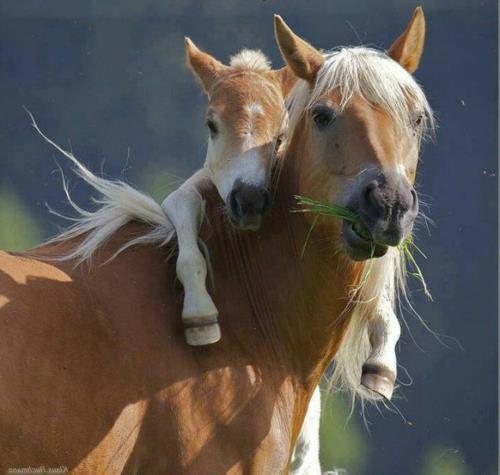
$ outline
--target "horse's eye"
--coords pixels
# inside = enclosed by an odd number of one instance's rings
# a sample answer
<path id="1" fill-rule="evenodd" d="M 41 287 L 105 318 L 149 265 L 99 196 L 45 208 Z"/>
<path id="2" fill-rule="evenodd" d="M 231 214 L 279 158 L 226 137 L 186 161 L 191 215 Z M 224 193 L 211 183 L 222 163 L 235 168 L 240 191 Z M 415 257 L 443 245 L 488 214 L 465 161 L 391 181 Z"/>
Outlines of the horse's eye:
<path id="1" fill-rule="evenodd" d="M 206 124 L 209 130 L 211 137 L 213 138 L 217 135 L 218 131 L 218 129 L 217 125 L 214 120 L 210 119 L 207 119 Z"/>
<path id="2" fill-rule="evenodd" d="M 425 118 L 424 114 L 420 114 L 416 117 L 415 122 L 415 126 L 420 126 L 423 122 Z"/>
<path id="3" fill-rule="evenodd" d="M 313 110 L 313 119 L 318 129 L 324 129 L 333 121 L 334 117 L 334 112 L 331 108 L 324 106 L 319 106 Z"/>

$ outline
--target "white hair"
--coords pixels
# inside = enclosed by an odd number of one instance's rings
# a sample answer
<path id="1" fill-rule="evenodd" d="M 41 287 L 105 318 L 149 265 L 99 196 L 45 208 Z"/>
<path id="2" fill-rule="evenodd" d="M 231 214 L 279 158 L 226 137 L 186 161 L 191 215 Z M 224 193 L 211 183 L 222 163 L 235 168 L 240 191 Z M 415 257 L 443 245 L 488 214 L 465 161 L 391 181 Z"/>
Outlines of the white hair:
<path id="1" fill-rule="evenodd" d="M 369 357 L 372 347 L 369 339 L 367 322 L 374 315 L 377 308 L 387 303 L 394 309 L 399 298 L 407 299 L 406 284 L 406 264 L 403 252 L 397 248 L 390 247 L 384 256 L 376 259 L 371 259 L 365 262 L 360 284 L 353 290 L 349 307 L 351 314 L 349 325 L 336 354 L 334 358 L 334 370 L 329 382 L 330 387 L 347 393 L 351 400 L 351 410 L 358 399 L 362 406 L 367 402 L 377 402 L 381 400 L 381 396 L 361 385 L 362 367 Z"/>
<path id="2" fill-rule="evenodd" d="M 258 50 L 243 49 L 238 53 L 230 58 L 230 67 L 234 69 L 243 69 L 260 72 L 261 71 L 267 71 L 271 69 L 271 64 L 269 60 L 262 51 Z"/>
<path id="3" fill-rule="evenodd" d="M 129 247 L 141 244 L 155 244 L 162 246 L 171 240 L 175 233 L 175 229 L 158 203 L 154 199 L 119 180 L 110 180 L 96 176 L 76 159 L 72 153 L 68 152 L 47 137 L 39 128 L 32 114 L 27 110 L 34 128 L 43 138 L 47 142 L 53 146 L 76 166 L 76 174 L 101 194 L 100 198 L 93 201 L 100 206 L 94 211 L 84 210 L 72 201 L 64 179 L 63 184 L 69 203 L 78 214 L 78 218 L 71 218 L 75 223 L 66 230 L 47 243 L 61 242 L 74 238 L 84 236 L 83 240 L 71 251 L 56 258 L 56 260 L 74 260 L 77 264 L 90 260 L 94 253 L 122 227 L 129 222 L 136 220 L 149 224 L 151 227 L 149 231 L 127 242 L 117 250 L 110 260 Z"/>
<path id="4" fill-rule="evenodd" d="M 338 88 L 340 95 L 339 112 L 343 111 L 354 95 L 359 95 L 369 103 L 379 107 L 391 115 L 399 127 L 404 128 L 409 126 L 414 121 L 416 113 L 421 114 L 426 120 L 422 121 L 421 134 L 434 129 L 434 122 L 433 113 L 422 89 L 411 75 L 401 66 L 383 52 L 375 49 L 363 47 L 345 47 L 324 54 L 325 60 L 317 75 L 315 86 L 311 89 L 308 83 L 303 80 L 299 80 L 290 94 L 289 103 L 290 126 L 292 131 L 298 123 L 304 111 L 308 109 L 328 92 Z"/>

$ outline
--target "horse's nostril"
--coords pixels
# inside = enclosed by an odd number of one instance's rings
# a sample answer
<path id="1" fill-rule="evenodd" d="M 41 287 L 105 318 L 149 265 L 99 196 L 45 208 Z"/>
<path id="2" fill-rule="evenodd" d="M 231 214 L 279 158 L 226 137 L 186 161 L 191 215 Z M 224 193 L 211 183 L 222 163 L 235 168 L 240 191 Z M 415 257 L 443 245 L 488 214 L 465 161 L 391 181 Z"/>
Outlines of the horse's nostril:
<path id="1" fill-rule="evenodd" d="M 414 188 L 411 188 L 411 192 L 410 190 L 412 200 L 410 209 L 414 211 L 417 209 L 418 209 L 418 196 Z"/>
<path id="2" fill-rule="evenodd" d="M 360 206 L 362 211 L 369 215 L 378 214 L 380 205 L 378 198 L 376 195 L 377 183 L 371 182 L 365 186 L 361 193 L 360 200 Z"/>
<path id="3" fill-rule="evenodd" d="M 369 183 L 365 188 L 363 195 L 364 200 L 368 203 L 371 199 L 371 195 L 375 188 L 375 184 L 373 183 Z"/>

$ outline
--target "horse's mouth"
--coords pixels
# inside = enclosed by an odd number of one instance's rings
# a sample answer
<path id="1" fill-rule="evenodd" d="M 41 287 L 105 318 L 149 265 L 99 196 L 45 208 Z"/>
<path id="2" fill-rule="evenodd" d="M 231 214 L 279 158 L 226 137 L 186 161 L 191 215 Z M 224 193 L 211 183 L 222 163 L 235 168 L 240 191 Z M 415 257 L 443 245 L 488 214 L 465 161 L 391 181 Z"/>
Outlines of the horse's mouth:
<path id="1" fill-rule="evenodd" d="M 370 233 L 361 223 L 348 221 L 344 219 L 342 226 L 342 238 L 348 254 L 350 258 L 357 261 L 361 261 L 376 257 L 381 257 L 387 252 L 388 246 L 375 242 Z"/>

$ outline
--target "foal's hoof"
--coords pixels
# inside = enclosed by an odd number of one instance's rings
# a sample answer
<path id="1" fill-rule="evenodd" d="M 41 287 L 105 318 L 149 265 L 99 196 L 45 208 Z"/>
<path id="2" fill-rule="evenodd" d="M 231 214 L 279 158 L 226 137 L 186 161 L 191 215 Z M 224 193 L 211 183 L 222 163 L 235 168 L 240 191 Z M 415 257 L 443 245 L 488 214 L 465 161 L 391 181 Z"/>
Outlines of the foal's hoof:
<path id="1" fill-rule="evenodd" d="M 396 376 L 391 370 L 383 366 L 368 364 L 363 364 L 362 370 L 361 385 L 375 392 L 387 400 L 390 400 L 393 394 Z"/>
<path id="2" fill-rule="evenodd" d="M 202 346 L 212 344 L 218 342 L 221 337 L 221 332 L 219 324 L 217 322 L 217 317 L 215 316 L 209 319 L 191 319 L 187 321 L 184 321 L 185 331 L 184 331 L 186 342 L 192 346 Z"/>

